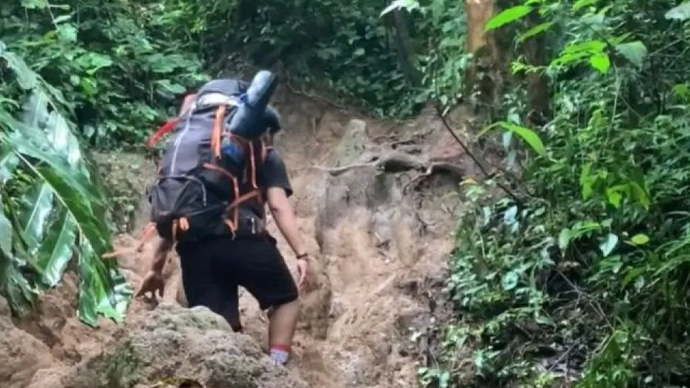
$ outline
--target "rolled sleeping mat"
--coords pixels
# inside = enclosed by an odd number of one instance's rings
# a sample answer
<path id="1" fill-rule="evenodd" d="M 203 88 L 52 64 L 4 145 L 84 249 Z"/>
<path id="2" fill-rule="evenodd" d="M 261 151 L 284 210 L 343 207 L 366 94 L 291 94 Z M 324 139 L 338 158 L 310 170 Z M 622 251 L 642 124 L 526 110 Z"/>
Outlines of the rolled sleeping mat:
<path id="1" fill-rule="evenodd" d="M 227 128 L 233 133 L 248 139 L 255 139 L 261 136 L 266 130 L 265 119 L 265 113 L 269 101 L 277 85 L 277 77 L 272 73 L 265 70 L 260 70 L 254 77 L 246 92 L 241 97 L 241 102 L 237 110 L 230 121 Z"/>

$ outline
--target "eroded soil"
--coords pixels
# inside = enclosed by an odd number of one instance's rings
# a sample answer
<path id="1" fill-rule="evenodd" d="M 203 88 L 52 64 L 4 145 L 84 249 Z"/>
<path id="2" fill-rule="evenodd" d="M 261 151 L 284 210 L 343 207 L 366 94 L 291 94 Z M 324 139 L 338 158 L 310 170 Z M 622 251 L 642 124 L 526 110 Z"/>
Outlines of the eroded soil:
<path id="1" fill-rule="evenodd" d="M 424 357 L 425 346 L 410 339 L 413 332 L 428 330 L 438 308 L 446 258 L 454 247 L 451 235 L 461 204 L 455 190 L 462 176 L 473 176 L 477 173 L 430 110 L 407 123 L 377 122 L 280 89 L 273 102 L 283 114 L 286 130 L 276 144 L 287 164 L 295 193 L 293 200 L 300 229 L 312 256 L 312 282 L 303 297 L 303 312 L 295 339 L 293 369 L 313 387 L 417 387 L 416 368 Z M 77 284 L 74 273 L 68 273 L 63 284 L 42 298 L 35 314 L 18 323 L 13 335 L 22 343 L 37 342 L 35 355 L 18 354 L 12 363 L 3 363 L 0 372 L 13 377 L 10 387 L 53 387 L 50 382 L 82 360 L 97 354 L 105 347 L 116 328 L 114 323 L 103 320 L 99 330 L 81 325 L 74 313 Z M 247 332 L 265 346 L 267 321 L 250 295 L 242 293 L 242 319 Z M 138 287 L 148 264 L 151 245 L 138 255 L 125 255 L 118 259 L 134 287 Z M 165 298 L 185 304 L 176 257 L 167 266 L 168 285 Z M 294 270 L 294 256 L 272 222 L 270 228 L 290 266 Z M 154 307 L 137 299 L 129 310 L 129 320 Z M 140 202 L 133 224 L 139 229 L 146 220 L 146 202 Z M 115 240 L 118 247 L 133 247 L 137 237 L 121 233 Z M 132 192 L 143 194 L 142 173 L 154 169 L 138 167 L 136 183 L 131 185 Z M 426 176 L 427 168 L 436 161 L 453 166 Z M 130 158 L 110 158 L 118 161 L 126 166 Z"/>

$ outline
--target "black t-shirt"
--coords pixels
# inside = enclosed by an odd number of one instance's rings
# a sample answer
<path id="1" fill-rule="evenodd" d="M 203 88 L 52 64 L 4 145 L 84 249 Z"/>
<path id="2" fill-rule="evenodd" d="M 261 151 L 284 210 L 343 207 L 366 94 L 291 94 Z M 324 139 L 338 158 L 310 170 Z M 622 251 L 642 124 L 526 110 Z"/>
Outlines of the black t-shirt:
<path id="1" fill-rule="evenodd" d="M 266 190 L 269 188 L 274 187 L 283 188 L 286 192 L 286 196 L 290 197 L 293 193 L 290 183 L 286 166 L 282 158 L 277 150 L 273 149 L 269 151 L 263 166 L 258 173 L 258 185 Z"/>
<path id="2" fill-rule="evenodd" d="M 268 154 L 264 163 L 257 173 L 257 185 L 261 188 L 264 201 L 267 199 L 267 189 L 276 187 L 284 189 L 288 198 L 293 194 L 286 166 L 283 160 L 277 150 L 272 149 Z M 250 200 L 241 205 L 250 207 L 258 216 L 264 216 L 264 208 L 257 200 Z M 248 185 L 244 178 L 240 185 Z"/>

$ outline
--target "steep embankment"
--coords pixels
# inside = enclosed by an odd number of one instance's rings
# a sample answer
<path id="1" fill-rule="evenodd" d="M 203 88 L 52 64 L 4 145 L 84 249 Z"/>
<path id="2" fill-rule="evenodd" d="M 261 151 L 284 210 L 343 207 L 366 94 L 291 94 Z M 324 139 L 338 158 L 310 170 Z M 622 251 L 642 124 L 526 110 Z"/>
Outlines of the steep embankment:
<path id="1" fill-rule="evenodd" d="M 277 141 L 277 146 L 286 161 L 295 191 L 293 199 L 301 231 L 313 256 L 312 283 L 303 297 L 303 313 L 298 329 L 291 368 L 312 386 L 333 387 L 404 387 L 416 385 L 416 361 L 424 361 L 429 344 L 423 335 L 412 342 L 410 336 L 415 332 L 423 333 L 431 328 L 443 278 L 445 258 L 454 247 L 450 233 L 456 220 L 460 202 L 454 191 L 462 175 L 472 176 L 475 172 L 432 113 L 424 113 L 411 122 L 396 124 L 366 119 L 281 89 L 273 101 L 283 114 L 286 131 Z M 117 331 L 117 342 L 137 337 L 131 326 L 118 331 L 113 323 L 104 321 L 102 329 L 92 330 L 80 324 L 72 312 L 77 286 L 70 273 L 65 283 L 43 298 L 35 314 L 17 325 L 18 341 L 27 336 L 40 341 L 42 357 L 18 354 L 22 359 L 10 365 L 32 364 L 30 368 L 15 377 L 17 387 L 24 387 L 33 379 L 33 388 L 43 387 L 56 376 L 65 375 L 109 359 L 109 355 L 75 366 L 109 348 L 108 339 Z M 251 297 L 245 292 L 242 296 L 243 322 L 249 335 L 264 344 L 267 322 Z M 119 258 L 135 288 L 139 285 L 151 246 L 139 256 Z M 166 270 L 169 281 L 165 299 L 184 302 L 180 289 L 179 264 L 174 260 Z M 139 300 L 132 305 L 129 320 L 134 322 L 153 306 Z M 290 266 L 294 269 L 294 257 L 272 223 L 271 230 L 276 236 Z M 127 173 L 131 158 L 111 158 L 109 163 L 120 164 L 110 170 Z M 153 170 L 140 166 L 130 172 L 138 176 L 133 188 L 142 195 L 140 173 Z M 116 236 L 117 245 L 127 247 L 137 243 L 131 235 Z M 140 228 L 146 218 L 146 207 L 143 201 L 135 225 Z M 14 373 L 6 367 L 7 371 L 0 370 L 0 377 Z M 194 324 L 190 331 L 199 332 Z"/>

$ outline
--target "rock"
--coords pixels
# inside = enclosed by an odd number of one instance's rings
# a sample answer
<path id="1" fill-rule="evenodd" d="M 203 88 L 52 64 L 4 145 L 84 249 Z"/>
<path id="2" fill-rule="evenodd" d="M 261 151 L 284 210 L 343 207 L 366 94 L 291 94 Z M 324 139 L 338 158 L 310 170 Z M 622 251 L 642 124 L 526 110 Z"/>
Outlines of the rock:
<path id="1" fill-rule="evenodd" d="M 358 119 L 354 119 L 347 123 L 343 131 L 345 133 L 333 153 L 333 156 L 330 162 L 333 166 L 342 166 L 350 164 L 356 161 L 361 155 L 365 151 L 366 147 L 370 142 L 366 130 L 366 122 Z"/>
<path id="2" fill-rule="evenodd" d="M 113 342 L 106 346 L 103 353 L 77 366 L 74 372 L 62 379 L 61 387 L 76 388 L 125 388 L 179 386 L 200 386 L 206 388 L 271 388 L 275 387 L 298 388 L 307 387 L 306 383 L 291 374 L 286 368 L 274 366 L 255 341 L 247 335 L 233 333 L 224 319 L 204 307 L 186 309 L 164 301 L 154 310 L 127 324 L 117 333 Z"/>
<path id="3" fill-rule="evenodd" d="M 148 222 L 149 208 L 148 200 L 146 195 L 147 187 L 154 182 L 157 170 L 152 160 L 147 159 L 143 154 L 119 152 L 115 153 L 94 153 L 93 158 L 97 169 L 104 178 L 104 185 L 111 196 L 113 208 L 113 220 L 116 227 L 119 232 L 139 231 Z"/>
<path id="4" fill-rule="evenodd" d="M 59 366 L 54 368 L 44 369 L 38 370 L 34 375 L 30 383 L 26 388 L 55 388 L 56 384 L 56 381 L 59 381 L 66 376 L 71 369 L 69 367 Z"/>

